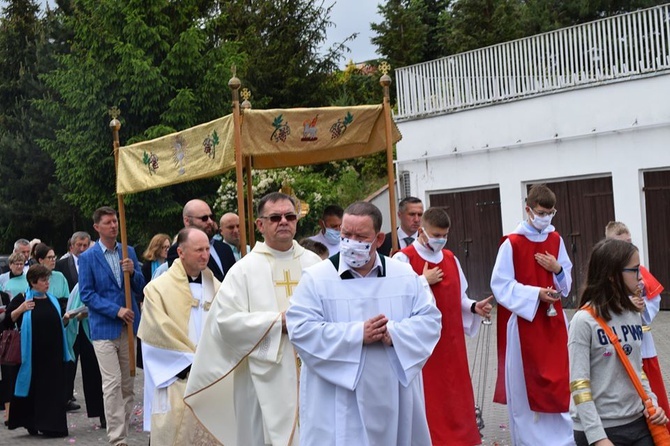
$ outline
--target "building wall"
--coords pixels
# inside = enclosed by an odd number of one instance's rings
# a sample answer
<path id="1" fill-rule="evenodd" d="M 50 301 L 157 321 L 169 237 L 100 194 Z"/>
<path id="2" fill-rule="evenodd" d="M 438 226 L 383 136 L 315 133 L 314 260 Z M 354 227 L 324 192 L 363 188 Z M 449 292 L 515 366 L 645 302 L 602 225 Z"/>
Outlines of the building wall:
<path id="1" fill-rule="evenodd" d="M 602 176 L 612 176 L 616 219 L 626 222 L 645 259 L 646 236 L 642 172 L 653 169 L 670 169 L 670 75 L 658 75 L 629 81 L 561 92 L 528 99 L 482 107 L 434 117 L 398 122 L 403 138 L 397 145 L 397 169 L 410 171 L 411 194 L 426 200 L 431 192 L 464 190 L 496 186 L 500 188 L 503 233 L 509 233 L 522 218 L 526 184 L 530 183 Z"/>

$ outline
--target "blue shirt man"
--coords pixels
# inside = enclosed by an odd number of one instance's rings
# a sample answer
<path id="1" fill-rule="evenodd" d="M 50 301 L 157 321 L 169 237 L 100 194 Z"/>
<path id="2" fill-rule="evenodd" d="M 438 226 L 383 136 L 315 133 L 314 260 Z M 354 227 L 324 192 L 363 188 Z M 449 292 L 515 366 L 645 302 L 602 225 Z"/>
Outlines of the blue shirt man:
<path id="1" fill-rule="evenodd" d="M 110 444 L 116 446 L 127 445 L 129 422 L 133 407 L 134 387 L 133 378 L 130 374 L 130 357 L 127 325 L 132 323 L 135 335 L 139 324 L 139 312 L 136 300 L 132 298 L 132 309 L 125 308 L 124 279 L 124 271 L 130 272 L 131 288 L 135 294 L 141 293 L 145 283 L 140 264 L 133 248 L 128 247 L 128 258 L 122 259 L 121 244 L 116 241 L 118 234 L 118 222 L 116 211 L 110 207 L 102 207 L 93 212 L 94 229 L 99 233 L 99 240 L 93 247 L 82 253 L 79 259 L 79 283 L 82 302 L 88 307 L 91 339 L 98 361 L 102 378 L 105 415 L 107 422 L 107 433 Z"/>

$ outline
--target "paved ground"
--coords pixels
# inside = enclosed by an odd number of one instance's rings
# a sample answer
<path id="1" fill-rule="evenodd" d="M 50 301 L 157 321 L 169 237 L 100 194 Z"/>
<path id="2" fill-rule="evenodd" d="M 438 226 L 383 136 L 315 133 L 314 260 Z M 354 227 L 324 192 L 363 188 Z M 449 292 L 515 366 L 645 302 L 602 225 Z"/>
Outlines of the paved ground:
<path id="1" fill-rule="evenodd" d="M 468 339 L 468 350 L 471 366 L 476 358 L 473 382 L 477 399 L 483 401 L 482 409 L 485 426 L 483 430 L 483 444 L 487 446 L 506 446 L 510 444 L 507 426 L 508 422 L 506 406 L 491 403 L 497 367 L 495 344 L 496 340 L 495 325 L 486 327 L 482 326 L 479 336 L 481 336 L 478 353 L 475 358 L 478 338 Z M 87 419 L 84 408 L 68 414 L 70 436 L 62 439 L 51 439 L 29 436 L 24 429 L 10 431 L 4 427 L 0 428 L 0 445 L 25 446 L 38 445 L 42 446 L 59 445 L 107 445 L 105 432 L 99 428 L 99 419 Z M 659 313 L 653 325 L 653 332 L 660 363 L 667 387 L 670 383 L 670 312 Z M 136 404 L 133 417 L 129 446 L 147 446 L 149 435 L 141 430 L 143 377 L 142 370 L 138 368 L 135 383 Z M 79 374 L 76 383 L 78 402 L 83 405 L 83 396 Z M 479 373 L 481 364 L 488 364 L 486 378 Z M 488 357 L 484 354 L 486 350 L 484 343 L 487 331 L 489 344 Z M 478 384 L 483 383 L 483 388 Z M 477 394 L 482 395 L 478 399 Z"/>

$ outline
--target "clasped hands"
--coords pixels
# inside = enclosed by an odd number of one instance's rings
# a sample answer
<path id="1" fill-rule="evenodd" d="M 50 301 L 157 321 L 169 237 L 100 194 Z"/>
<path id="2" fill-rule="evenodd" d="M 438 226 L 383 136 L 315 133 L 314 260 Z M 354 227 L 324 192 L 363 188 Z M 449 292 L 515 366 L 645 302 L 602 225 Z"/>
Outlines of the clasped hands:
<path id="1" fill-rule="evenodd" d="M 380 314 L 364 322 L 364 331 L 363 344 L 371 344 L 380 341 L 390 347 L 393 343 L 387 328 L 388 318 L 382 314 Z"/>

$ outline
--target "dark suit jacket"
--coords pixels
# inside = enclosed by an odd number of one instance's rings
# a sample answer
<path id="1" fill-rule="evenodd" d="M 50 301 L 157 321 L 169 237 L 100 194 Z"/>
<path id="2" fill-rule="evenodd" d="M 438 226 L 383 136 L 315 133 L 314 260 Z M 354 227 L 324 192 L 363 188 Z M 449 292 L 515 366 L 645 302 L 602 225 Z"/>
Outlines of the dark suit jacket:
<path id="1" fill-rule="evenodd" d="M 382 244 L 377 250 L 378 253 L 386 256 L 390 256 L 392 247 L 392 239 L 391 232 L 385 234 L 385 238 L 383 243 Z M 400 244 L 398 240 L 398 245 L 400 248 Z"/>
<path id="2" fill-rule="evenodd" d="M 225 275 L 235 262 L 236 260 L 232 249 L 227 244 L 215 239 L 211 245 L 212 249 L 215 249 L 221 262 L 223 268 L 223 272 L 219 267 L 211 254 L 207 265 L 219 282 L 223 281 Z M 177 249 L 177 244 L 175 243 L 169 249 L 167 257 L 168 267 L 172 265 L 173 261 L 178 258 Z"/>
<path id="3" fill-rule="evenodd" d="M 71 255 L 63 259 L 59 259 L 56 263 L 55 270 L 60 272 L 66 277 L 70 291 L 72 291 L 74 287 L 78 282 L 78 273 L 75 264 L 75 258 Z"/>

